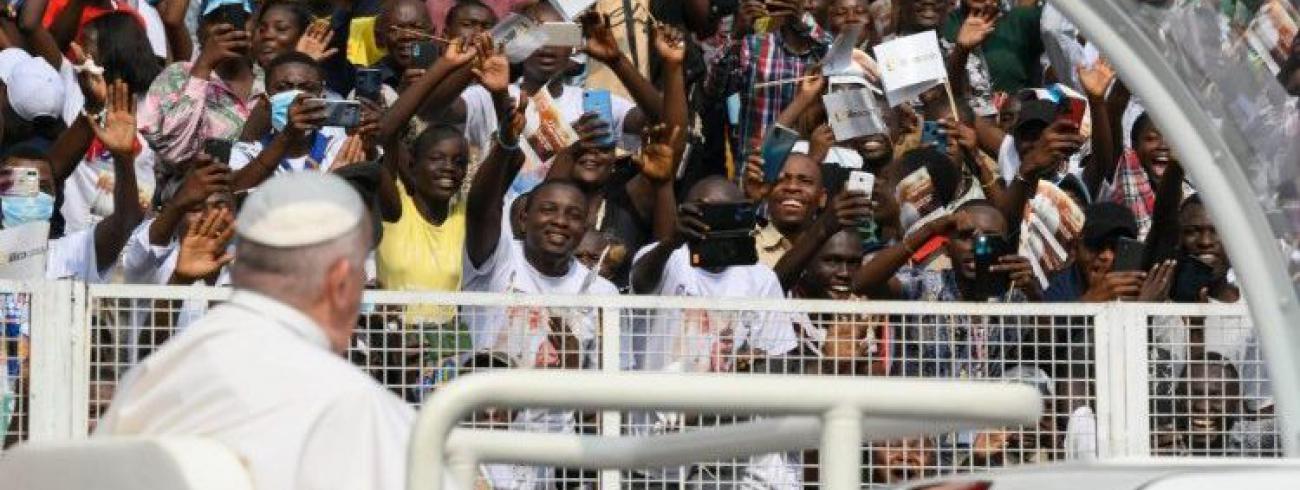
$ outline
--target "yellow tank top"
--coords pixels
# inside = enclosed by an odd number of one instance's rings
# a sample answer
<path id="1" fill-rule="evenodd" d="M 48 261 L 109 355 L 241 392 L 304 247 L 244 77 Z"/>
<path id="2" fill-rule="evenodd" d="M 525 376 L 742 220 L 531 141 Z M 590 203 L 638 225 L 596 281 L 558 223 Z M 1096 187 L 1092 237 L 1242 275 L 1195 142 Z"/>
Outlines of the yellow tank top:
<path id="1" fill-rule="evenodd" d="M 444 223 L 440 226 L 429 223 L 418 211 L 413 200 L 399 180 L 397 186 L 403 214 L 397 223 L 383 223 L 383 238 L 376 251 L 377 272 L 381 288 L 393 290 L 459 291 L 461 282 L 466 227 L 464 199 L 457 199 Z M 416 307 L 408 310 L 407 321 L 427 322 L 431 321 L 441 323 L 449 319 L 454 312 L 451 307 Z"/>

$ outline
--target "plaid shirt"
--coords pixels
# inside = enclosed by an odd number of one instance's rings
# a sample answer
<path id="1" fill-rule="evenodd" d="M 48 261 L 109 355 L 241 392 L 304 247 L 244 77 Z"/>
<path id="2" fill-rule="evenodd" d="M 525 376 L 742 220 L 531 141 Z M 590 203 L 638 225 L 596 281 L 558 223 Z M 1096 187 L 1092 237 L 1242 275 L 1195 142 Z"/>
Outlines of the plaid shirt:
<path id="1" fill-rule="evenodd" d="M 1136 154 L 1132 149 L 1126 149 L 1118 162 L 1114 175 L 1103 189 L 1101 199 L 1123 204 L 1132 211 L 1137 222 L 1139 231 L 1139 240 L 1144 240 L 1151 226 L 1155 202 L 1155 191 L 1146 172 Z"/>
<path id="2" fill-rule="evenodd" d="M 805 53 L 796 53 L 788 49 L 779 30 L 761 35 L 750 34 L 733 47 L 735 54 L 722 61 L 721 76 L 731 77 L 727 93 L 739 92 L 741 104 L 741 117 L 738 130 L 733 130 L 733 148 L 740 149 L 739 154 L 749 150 L 751 140 L 761 139 L 768 127 L 775 123 L 780 113 L 795 97 L 798 83 L 791 83 L 755 88 L 755 85 L 765 82 L 792 79 L 802 76 L 807 68 L 818 61 L 825 55 L 831 40 L 828 33 L 816 25 L 810 16 L 805 16 L 804 21 L 811 28 L 807 35 L 813 46 Z"/>

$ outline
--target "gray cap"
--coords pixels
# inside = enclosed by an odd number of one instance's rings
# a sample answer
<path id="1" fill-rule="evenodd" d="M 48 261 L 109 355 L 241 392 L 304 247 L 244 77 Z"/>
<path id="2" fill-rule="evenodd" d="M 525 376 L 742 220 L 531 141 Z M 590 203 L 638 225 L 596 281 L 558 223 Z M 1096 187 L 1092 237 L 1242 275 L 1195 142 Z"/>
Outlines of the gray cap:
<path id="1" fill-rule="evenodd" d="M 236 232 L 241 239 L 272 247 L 291 248 L 320 244 L 343 236 L 358 226 L 367 210 L 357 193 L 345 180 L 331 174 L 314 172 L 295 172 L 274 177 L 255 190 L 243 204 L 236 223 Z"/>

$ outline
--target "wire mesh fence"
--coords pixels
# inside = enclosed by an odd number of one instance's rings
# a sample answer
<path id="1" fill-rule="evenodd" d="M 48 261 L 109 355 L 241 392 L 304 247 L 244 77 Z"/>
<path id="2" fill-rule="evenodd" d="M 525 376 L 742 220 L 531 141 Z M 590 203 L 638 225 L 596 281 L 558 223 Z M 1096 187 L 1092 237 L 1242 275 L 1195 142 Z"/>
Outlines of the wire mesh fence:
<path id="1" fill-rule="evenodd" d="M 717 300 L 698 298 L 615 297 L 593 298 L 475 294 L 433 294 L 368 291 L 348 358 L 414 407 L 457 376 L 488 369 L 584 370 L 830 376 L 942 378 L 1027 383 L 1043 394 L 1043 418 L 1033 426 L 1001 427 L 922 438 L 870 443 L 862 448 L 862 480 L 873 488 L 916 478 L 1016 465 L 1140 454 L 1267 457 L 1280 455 L 1265 372 L 1245 308 L 1189 305 L 1065 305 Z M 230 294 L 222 289 L 106 286 L 90 286 L 85 297 L 87 352 L 83 431 L 93 430 L 123 374 L 172 336 L 184 334 L 204 312 Z M 616 485 L 625 488 L 814 488 L 818 479 L 818 451 L 805 450 L 675 467 L 609 472 L 499 464 L 481 466 L 481 486 L 491 488 L 592 488 Z M 464 420 L 468 427 L 583 434 L 624 435 L 664 434 L 748 420 L 740 415 L 668 412 L 638 413 L 485 409 Z"/>
<path id="2" fill-rule="evenodd" d="M 30 356 L 31 293 L 15 291 L 0 291 L 0 308 L 3 308 L 3 331 L 0 331 L 0 344 L 3 348 L 0 352 L 0 357 L 3 361 L 3 368 L 0 372 L 0 448 L 6 448 L 27 439 L 29 422 Z"/>
<path id="3" fill-rule="evenodd" d="M 1163 456 L 1276 457 L 1281 452 L 1267 371 L 1255 333 L 1247 316 L 1217 315 L 1153 315 L 1148 318 L 1150 339 L 1148 362 L 1150 401 L 1148 405 L 1152 455 Z"/>

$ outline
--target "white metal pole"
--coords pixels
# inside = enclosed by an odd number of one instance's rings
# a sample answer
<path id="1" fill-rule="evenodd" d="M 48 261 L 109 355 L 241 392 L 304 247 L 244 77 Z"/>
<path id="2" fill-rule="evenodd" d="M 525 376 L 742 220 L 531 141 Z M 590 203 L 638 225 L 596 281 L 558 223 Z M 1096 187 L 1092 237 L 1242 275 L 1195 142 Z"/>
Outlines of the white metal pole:
<path id="1" fill-rule="evenodd" d="M 600 308 L 600 330 L 601 334 L 600 343 L 601 370 L 605 372 L 619 372 L 621 368 L 621 319 L 620 308 Z M 599 420 L 601 435 L 608 437 L 616 437 L 620 435 L 622 422 L 620 412 L 616 410 L 606 410 L 601 413 Z M 621 486 L 621 470 L 612 468 L 600 471 L 599 483 L 602 490 L 619 490 Z"/>
<path id="2" fill-rule="evenodd" d="M 822 440 L 819 454 L 820 470 L 822 488 L 829 490 L 857 490 L 861 477 L 861 447 L 862 443 L 861 428 L 862 421 L 861 414 L 854 406 L 838 406 L 828 411 L 823 417 Z"/>

